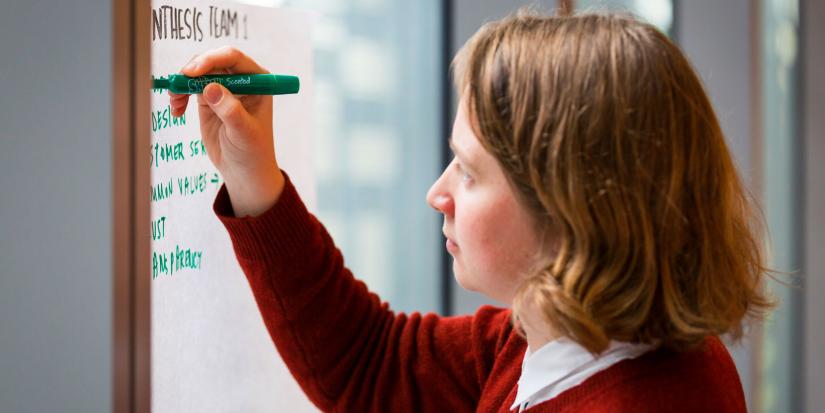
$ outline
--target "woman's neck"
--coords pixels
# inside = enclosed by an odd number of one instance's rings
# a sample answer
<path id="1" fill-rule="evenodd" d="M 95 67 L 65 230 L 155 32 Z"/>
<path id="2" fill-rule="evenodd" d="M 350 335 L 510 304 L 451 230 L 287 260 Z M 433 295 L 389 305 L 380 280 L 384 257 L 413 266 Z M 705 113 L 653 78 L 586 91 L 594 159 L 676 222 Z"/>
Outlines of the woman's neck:
<path id="1" fill-rule="evenodd" d="M 534 312 L 526 311 L 519 312 L 519 321 L 526 338 L 527 343 L 531 352 L 534 352 L 548 343 L 556 339 L 560 336 L 541 315 Z"/>

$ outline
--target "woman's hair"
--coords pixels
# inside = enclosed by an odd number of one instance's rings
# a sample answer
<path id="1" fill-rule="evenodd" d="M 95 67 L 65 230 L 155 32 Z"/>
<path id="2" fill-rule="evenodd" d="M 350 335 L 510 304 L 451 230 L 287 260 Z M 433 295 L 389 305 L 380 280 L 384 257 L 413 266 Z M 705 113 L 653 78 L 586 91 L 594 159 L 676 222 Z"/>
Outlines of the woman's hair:
<path id="1" fill-rule="evenodd" d="M 543 16 L 523 10 L 513 16 L 484 25 L 457 55 L 454 64 L 456 85 L 467 105 L 470 121 L 483 147 L 497 159 L 521 203 L 529 208 L 546 243 L 544 263 L 528 274 L 513 300 L 514 318 L 526 308 L 539 308 L 552 331 L 568 336 L 596 354 L 604 350 L 611 340 L 653 343 L 680 350 L 697 347 L 707 335 L 731 334 L 735 338 L 741 337 L 744 319 L 761 317 L 773 304 L 764 292 L 765 267 L 761 235 L 761 215 L 751 206 L 726 145 L 723 134 L 703 86 L 680 49 L 655 27 L 626 16 L 589 13 L 565 17 Z"/>

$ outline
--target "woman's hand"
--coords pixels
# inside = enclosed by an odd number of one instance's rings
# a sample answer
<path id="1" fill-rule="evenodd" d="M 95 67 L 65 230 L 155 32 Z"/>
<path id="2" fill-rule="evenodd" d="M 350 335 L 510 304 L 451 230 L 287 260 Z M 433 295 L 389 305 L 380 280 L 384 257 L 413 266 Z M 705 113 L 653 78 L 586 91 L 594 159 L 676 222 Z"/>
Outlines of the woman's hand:
<path id="1" fill-rule="evenodd" d="M 234 96 L 220 84 L 214 83 L 208 85 L 198 97 L 198 104 L 201 134 L 208 156 L 225 181 L 235 215 L 239 217 L 260 215 L 277 202 L 284 185 L 284 177 L 279 168 L 275 156 L 273 133 L 273 106 L 272 97 L 267 95 Z M 225 47 L 206 52 L 193 58 L 180 72 L 186 76 L 195 77 L 207 74 L 258 73 L 269 73 L 250 58 L 235 48 Z M 185 112 L 190 96 L 170 93 L 173 116 L 180 116 Z"/>

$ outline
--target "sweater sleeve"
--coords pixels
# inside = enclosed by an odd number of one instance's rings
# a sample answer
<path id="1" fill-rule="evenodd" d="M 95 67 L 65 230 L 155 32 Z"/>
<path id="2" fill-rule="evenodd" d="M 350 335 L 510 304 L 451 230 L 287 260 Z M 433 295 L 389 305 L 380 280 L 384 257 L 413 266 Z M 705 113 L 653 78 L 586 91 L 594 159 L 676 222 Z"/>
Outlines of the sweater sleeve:
<path id="1" fill-rule="evenodd" d="M 395 314 L 345 268 L 342 256 L 323 226 L 307 210 L 287 176 L 287 183 L 279 200 L 271 209 L 258 217 L 234 218 L 225 186 L 218 193 L 214 206 L 215 212 L 228 230 L 238 260 L 248 280 L 266 326 L 278 350 L 291 372 L 310 399 L 323 411 L 448 411 L 453 412 L 474 411 L 508 324 L 504 310 L 485 309 L 473 316 L 442 317 L 432 314 Z"/>

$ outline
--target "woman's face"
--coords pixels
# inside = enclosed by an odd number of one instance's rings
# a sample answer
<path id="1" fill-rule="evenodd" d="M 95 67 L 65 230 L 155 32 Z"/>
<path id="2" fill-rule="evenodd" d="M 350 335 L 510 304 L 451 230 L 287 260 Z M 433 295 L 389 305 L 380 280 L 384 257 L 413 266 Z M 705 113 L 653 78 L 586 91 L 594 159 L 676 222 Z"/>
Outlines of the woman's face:
<path id="1" fill-rule="evenodd" d="M 539 240 L 536 229 L 527 209 L 519 203 L 498 162 L 484 149 L 470 126 L 465 100 L 461 100 L 455 120 L 450 145 L 455 155 L 453 160 L 430 189 L 427 195 L 428 204 L 444 215 L 443 233 L 447 237 L 446 248 L 453 257 L 453 271 L 458 282 L 463 288 L 481 293 L 500 302 L 510 304 L 516 289 L 534 262 L 539 246 Z"/>

